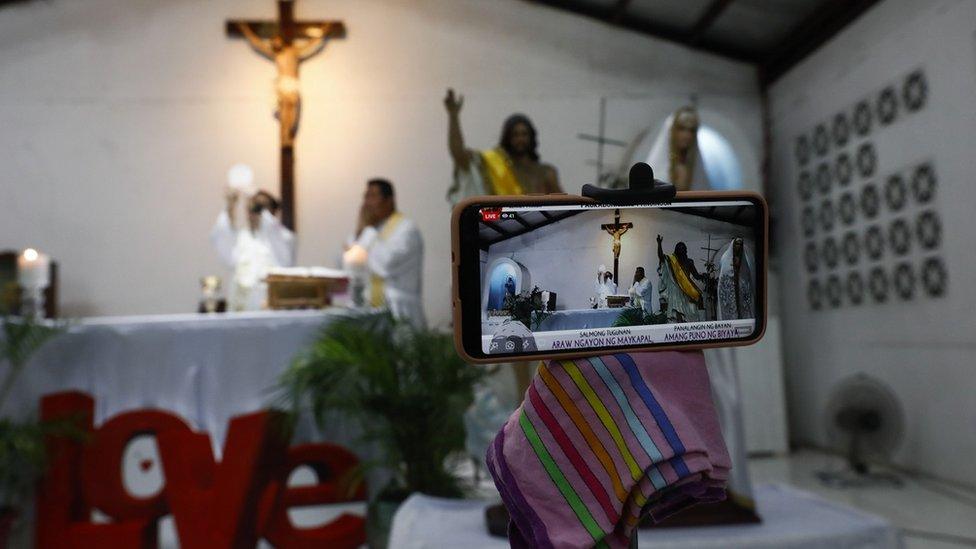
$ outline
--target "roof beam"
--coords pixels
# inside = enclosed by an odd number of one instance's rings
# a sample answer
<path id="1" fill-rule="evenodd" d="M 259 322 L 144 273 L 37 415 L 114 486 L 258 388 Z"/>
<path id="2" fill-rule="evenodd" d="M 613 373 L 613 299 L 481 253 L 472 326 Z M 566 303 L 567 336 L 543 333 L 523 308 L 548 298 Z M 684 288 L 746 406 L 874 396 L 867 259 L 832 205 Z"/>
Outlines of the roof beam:
<path id="1" fill-rule="evenodd" d="M 494 222 L 488 221 L 482 221 L 481 223 L 485 226 L 489 228 L 498 233 L 504 237 L 512 236 L 510 232 L 502 228 Z"/>
<path id="2" fill-rule="evenodd" d="M 794 26 L 788 34 L 786 39 L 774 49 L 772 54 L 763 59 L 760 65 L 760 83 L 763 88 L 768 87 L 836 35 L 870 8 L 877 4 L 879 0 L 828 0 L 814 13 Z"/>
<path id="3" fill-rule="evenodd" d="M 568 210 L 554 215 L 550 214 L 544 214 L 546 220 L 542 222 L 533 224 L 523 229 L 510 232 L 505 236 L 501 236 L 491 240 L 488 244 L 489 247 L 509 239 L 520 236 L 558 222 L 583 212 L 585 210 Z"/>
<path id="4" fill-rule="evenodd" d="M 700 16 L 690 31 L 690 35 L 689 39 L 691 43 L 696 44 L 700 43 L 704 37 L 706 32 L 710 29 L 722 13 L 731 5 L 734 0 L 713 0 Z"/>
<path id="5" fill-rule="evenodd" d="M 575 0 L 522 0 L 530 3 L 562 10 L 593 19 L 615 26 L 656 38 L 680 44 L 701 51 L 738 61 L 756 64 L 759 60 L 755 54 L 732 45 L 709 41 L 702 38 L 696 43 L 692 42 L 689 31 L 672 27 L 641 18 L 625 16 L 625 11 L 618 13 L 620 2 L 608 7 L 581 3 Z"/>

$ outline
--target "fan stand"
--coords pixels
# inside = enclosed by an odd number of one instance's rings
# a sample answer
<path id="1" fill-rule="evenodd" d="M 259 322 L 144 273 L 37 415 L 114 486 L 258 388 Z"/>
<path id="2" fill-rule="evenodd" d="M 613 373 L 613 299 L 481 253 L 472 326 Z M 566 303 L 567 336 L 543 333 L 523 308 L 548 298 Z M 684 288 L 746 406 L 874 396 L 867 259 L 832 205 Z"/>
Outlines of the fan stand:
<path id="1" fill-rule="evenodd" d="M 902 487 L 904 483 L 900 477 L 890 473 L 871 471 L 869 464 L 861 457 L 859 446 L 859 432 L 855 431 L 852 435 L 847 456 L 847 467 L 839 471 L 816 471 L 815 476 L 826 486 L 839 488 Z"/>

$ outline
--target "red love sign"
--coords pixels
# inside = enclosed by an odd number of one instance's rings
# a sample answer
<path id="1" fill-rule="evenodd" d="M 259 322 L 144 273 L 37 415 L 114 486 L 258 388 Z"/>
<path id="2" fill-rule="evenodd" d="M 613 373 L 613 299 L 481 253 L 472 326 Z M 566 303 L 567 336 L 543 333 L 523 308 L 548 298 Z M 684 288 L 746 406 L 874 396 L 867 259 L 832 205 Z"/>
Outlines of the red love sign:
<path id="1" fill-rule="evenodd" d="M 96 429 L 93 424 L 94 398 L 81 392 L 64 392 L 41 398 L 41 417 L 45 420 L 71 420 L 90 435 L 84 442 L 54 436 L 47 441 L 52 459 L 36 496 L 36 546 L 40 549 L 96 547 L 105 548 L 156 548 L 157 522 L 162 517 L 172 513 L 181 548 L 253 548 L 262 537 L 280 548 L 328 547 L 353 549 L 366 542 L 364 518 L 347 514 L 316 528 L 296 528 L 288 518 L 288 509 L 292 507 L 365 500 L 365 486 L 348 498 L 338 489 L 336 480 L 359 463 L 354 453 L 334 444 L 309 444 L 289 448 L 279 411 L 263 411 L 231 418 L 220 463 L 214 460 L 209 434 L 194 432 L 185 421 L 171 413 L 158 410 L 134 410 L 115 415 Z M 125 448 L 134 437 L 155 434 L 166 484 L 161 491 L 147 498 L 134 497 L 126 490 L 121 473 Z M 318 485 L 287 488 L 287 477 L 295 468 L 308 464 L 317 474 Z M 112 518 L 112 523 L 94 523 L 90 520 L 93 507 Z M 139 465 L 147 469 L 145 459 Z"/>

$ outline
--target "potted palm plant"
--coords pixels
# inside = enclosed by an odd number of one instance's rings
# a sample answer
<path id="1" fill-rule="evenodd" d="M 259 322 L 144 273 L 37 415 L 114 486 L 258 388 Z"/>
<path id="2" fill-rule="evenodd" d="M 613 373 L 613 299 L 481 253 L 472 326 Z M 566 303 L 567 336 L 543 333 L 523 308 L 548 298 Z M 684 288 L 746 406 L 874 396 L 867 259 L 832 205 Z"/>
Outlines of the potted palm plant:
<path id="1" fill-rule="evenodd" d="M 443 497 L 461 497 L 464 493 L 463 483 L 451 470 L 449 462 L 454 457 L 461 459 L 465 446 L 464 412 L 473 402 L 473 386 L 486 375 L 487 370 L 467 365 L 456 352 L 450 334 L 435 330 L 417 328 L 384 314 L 344 318 L 329 324 L 307 350 L 298 356 L 280 378 L 279 393 L 295 412 L 309 405 L 314 418 L 321 426 L 328 412 L 340 412 L 360 424 L 363 442 L 379 449 L 382 458 L 367 463 L 365 467 L 385 467 L 394 477 L 370 503 L 367 521 L 368 535 L 371 547 L 385 547 L 387 533 L 396 507 L 414 492 Z"/>
<path id="2" fill-rule="evenodd" d="M 63 423 L 41 422 L 36 419 L 17 420 L 0 416 L 0 549 L 6 547 L 13 525 L 19 514 L 18 506 L 23 504 L 44 469 L 47 461 L 45 438 L 48 434 L 70 434 Z M 44 344 L 64 330 L 63 324 L 40 324 L 32 318 L 16 318 L 4 315 L 2 319 L 2 334 L 0 340 L 0 409 L 4 408 L 5 403 L 30 357 Z"/>

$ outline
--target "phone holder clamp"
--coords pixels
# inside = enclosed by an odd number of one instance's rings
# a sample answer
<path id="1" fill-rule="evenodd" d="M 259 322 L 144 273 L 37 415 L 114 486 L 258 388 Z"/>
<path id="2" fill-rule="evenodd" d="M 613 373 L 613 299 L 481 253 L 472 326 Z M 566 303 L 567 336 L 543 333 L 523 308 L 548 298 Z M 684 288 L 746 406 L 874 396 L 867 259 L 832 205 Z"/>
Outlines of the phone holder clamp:
<path id="1" fill-rule="evenodd" d="M 638 162 L 631 167 L 629 174 L 629 188 L 623 189 L 608 189 L 589 184 L 583 185 L 581 193 L 584 197 L 591 198 L 601 203 L 620 206 L 644 204 L 666 204 L 672 202 L 676 194 L 676 190 L 673 184 L 654 179 L 653 169 L 645 162 Z"/>

